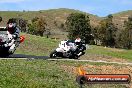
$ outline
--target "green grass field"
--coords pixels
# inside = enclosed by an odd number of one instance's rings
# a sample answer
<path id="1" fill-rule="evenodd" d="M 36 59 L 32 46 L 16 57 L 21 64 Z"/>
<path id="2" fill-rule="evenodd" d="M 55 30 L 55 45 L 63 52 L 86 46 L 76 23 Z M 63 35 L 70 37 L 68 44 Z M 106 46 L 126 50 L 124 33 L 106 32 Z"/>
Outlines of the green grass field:
<path id="1" fill-rule="evenodd" d="M 100 46 L 90 46 L 90 49 L 87 50 L 87 53 L 100 55 L 104 55 L 113 57 L 125 59 L 131 61 L 132 61 L 132 50 L 119 49 L 111 48 L 107 48 Z"/>
<path id="2" fill-rule="evenodd" d="M 37 36 L 23 33 L 21 35 L 25 36 L 25 41 L 21 44 L 20 45 L 18 49 L 17 48 L 16 53 L 20 54 L 33 55 L 42 56 L 47 55 L 53 50 L 57 47 L 58 43 L 58 41 L 48 38 Z"/>
<path id="3" fill-rule="evenodd" d="M 79 85 L 76 83 L 77 69 L 79 66 L 83 66 L 86 71 L 90 74 L 128 74 L 132 75 L 132 66 L 127 65 L 109 64 L 100 63 L 84 62 L 64 61 L 51 61 L 39 59 L 30 60 L 32 59 L 26 60 L 19 60 L 15 59 L 17 60 L 0 60 L 0 88 L 79 88 Z M 59 41 L 53 39 L 31 35 L 23 33 L 20 35 L 24 35 L 26 39 L 25 40 L 19 47 L 16 52 L 18 54 L 42 56 L 48 56 L 51 51 L 55 49 L 58 45 Z M 115 57 L 117 57 L 127 59 L 131 59 L 131 55 L 130 55 L 132 52 L 131 50 L 124 50 L 116 49 L 106 48 L 99 46 L 90 46 L 90 48 L 86 51 L 86 55 L 93 54 L 110 56 Z M 114 84 L 98 84 L 94 85 L 85 85 L 84 88 L 127 88 L 126 85 Z"/>
<path id="4" fill-rule="evenodd" d="M 76 71 L 77 67 L 83 65 L 83 66 L 90 65 L 95 65 L 97 64 L 95 63 L 85 63 L 64 61 L 55 61 L 37 60 L 0 60 L 0 88 L 79 88 L 79 86 L 76 82 L 75 80 L 76 80 L 77 73 Z M 95 84 L 97 85 L 92 85 L 86 86 L 85 84 L 84 88 L 104 88 L 102 87 L 109 88 L 126 88 L 126 86 L 125 85 L 113 84 Z M 89 68 L 85 69 L 89 72 L 96 72 L 94 73 L 100 72 L 99 69 L 95 69 Z M 105 64 L 98 64 L 97 65 L 97 66 L 101 66 Z M 114 66 L 118 67 L 120 66 L 116 65 Z M 107 64 L 105 65 L 109 66 L 109 64 Z"/>
<path id="5" fill-rule="evenodd" d="M 17 47 L 16 53 L 20 54 L 33 55 L 42 56 L 44 55 L 49 56 L 50 52 L 58 47 L 58 44 L 60 41 L 48 38 L 37 36 L 23 33 L 20 35 L 24 35 L 26 39 L 25 40 L 19 47 L 18 49 Z M 120 58 L 132 61 L 132 50 L 119 49 L 111 48 L 105 48 L 101 46 L 90 45 L 86 52 L 86 55 L 92 54 L 95 55 L 102 55 L 109 56 L 113 57 Z"/>

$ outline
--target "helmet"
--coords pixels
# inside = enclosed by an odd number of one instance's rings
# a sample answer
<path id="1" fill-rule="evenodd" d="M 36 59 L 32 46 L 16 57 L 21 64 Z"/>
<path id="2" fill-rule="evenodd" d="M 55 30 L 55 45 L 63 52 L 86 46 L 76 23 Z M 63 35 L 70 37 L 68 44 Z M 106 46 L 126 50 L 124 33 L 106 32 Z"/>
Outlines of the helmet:
<path id="1" fill-rule="evenodd" d="M 81 42 L 81 38 L 77 38 L 75 41 L 76 45 L 79 45 Z"/>
<path id="2" fill-rule="evenodd" d="M 7 30 L 12 34 L 16 31 L 16 27 L 17 25 L 15 19 L 9 19 L 9 20 L 7 24 Z"/>
<path id="3" fill-rule="evenodd" d="M 8 20 L 7 24 L 12 23 L 16 23 L 16 19 L 14 18 L 12 18 Z"/>

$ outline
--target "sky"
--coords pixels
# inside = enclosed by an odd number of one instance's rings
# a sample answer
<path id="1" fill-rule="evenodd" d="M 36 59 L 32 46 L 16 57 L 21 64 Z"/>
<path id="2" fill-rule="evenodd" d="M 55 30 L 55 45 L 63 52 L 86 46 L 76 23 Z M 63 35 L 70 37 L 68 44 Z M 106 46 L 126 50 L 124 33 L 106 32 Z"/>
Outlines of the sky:
<path id="1" fill-rule="evenodd" d="M 108 16 L 106 15 L 111 14 L 119 12 L 128 10 L 132 10 L 132 0 L 0 0 L 0 11 L 21 11 L 25 10 L 27 11 L 31 11 L 36 10 L 34 11 L 43 10 L 53 9 L 64 8 L 74 9 L 78 10 L 92 14 L 97 15 L 101 17 Z"/>

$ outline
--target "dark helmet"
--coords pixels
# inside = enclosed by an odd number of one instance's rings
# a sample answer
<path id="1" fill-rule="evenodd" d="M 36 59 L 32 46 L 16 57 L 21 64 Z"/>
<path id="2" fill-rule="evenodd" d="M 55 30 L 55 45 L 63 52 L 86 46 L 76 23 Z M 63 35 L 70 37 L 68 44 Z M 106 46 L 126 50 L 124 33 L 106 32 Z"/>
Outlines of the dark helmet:
<path id="1" fill-rule="evenodd" d="M 13 19 L 9 19 L 9 21 L 7 23 L 7 29 L 11 34 L 15 32 L 16 31 L 16 27 L 17 25 L 16 20 L 12 18 Z"/>
<path id="2" fill-rule="evenodd" d="M 8 20 L 7 24 L 12 23 L 16 23 L 16 19 L 14 18 L 12 18 Z"/>

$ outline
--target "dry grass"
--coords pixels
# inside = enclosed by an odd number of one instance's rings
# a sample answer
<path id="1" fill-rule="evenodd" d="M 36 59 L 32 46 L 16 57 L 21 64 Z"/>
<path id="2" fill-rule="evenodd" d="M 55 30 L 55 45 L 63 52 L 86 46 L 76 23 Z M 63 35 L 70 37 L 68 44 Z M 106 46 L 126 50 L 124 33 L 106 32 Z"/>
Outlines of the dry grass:
<path id="1" fill-rule="evenodd" d="M 21 34 L 25 36 L 25 41 L 21 44 L 19 44 L 21 45 L 17 48 L 16 53 L 30 55 L 35 55 L 39 56 L 40 54 L 40 56 L 49 55 L 49 54 L 57 45 L 58 43 L 59 42 L 53 39 L 43 37 L 27 34 L 23 33 L 25 34 Z"/>
<path id="2" fill-rule="evenodd" d="M 76 62 L 78 63 L 68 64 L 62 64 L 60 67 L 66 72 L 72 75 L 77 74 L 78 74 L 78 67 L 81 67 L 79 66 L 83 67 L 84 70 L 87 71 L 87 74 L 130 74 L 132 77 L 132 66 L 126 65 L 121 65 L 107 64 L 102 64 L 92 63 L 94 64 L 87 63 L 83 62 L 85 63 L 80 63 Z M 102 88 L 104 87 L 107 88 L 105 87 L 110 88 L 132 88 L 132 83 L 129 85 L 123 85 L 119 87 L 119 84 L 118 86 L 116 85 L 112 85 L 114 86 L 107 84 L 107 85 L 105 84 L 101 85 L 103 84 L 99 85 L 101 84 L 97 85 L 91 85 L 87 88 Z M 86 86 L 85 86 L 86 88 L 88 87 Z"/>

